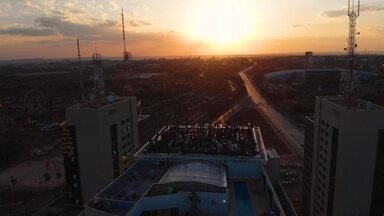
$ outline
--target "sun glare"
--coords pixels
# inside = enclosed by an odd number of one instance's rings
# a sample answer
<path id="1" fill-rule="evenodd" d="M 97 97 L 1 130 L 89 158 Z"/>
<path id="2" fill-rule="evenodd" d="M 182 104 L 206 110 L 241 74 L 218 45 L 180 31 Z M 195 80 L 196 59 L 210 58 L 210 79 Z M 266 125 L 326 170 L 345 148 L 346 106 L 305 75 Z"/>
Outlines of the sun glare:
<path id="1" fill-rule="evenodd" d="M 226 0 L 206 0 L 204 1 L 197 1 L 193 11 L 190 17 L 190 36 L 194 38 L 206 41 L 212 44 L 223 45 L 237 43 L 246 38 L 252 29 L 251 25 L 247 20 L 244 13 L 242 13 L 241 6 L 243 6 L 237 3 L 240 1 Z"/>

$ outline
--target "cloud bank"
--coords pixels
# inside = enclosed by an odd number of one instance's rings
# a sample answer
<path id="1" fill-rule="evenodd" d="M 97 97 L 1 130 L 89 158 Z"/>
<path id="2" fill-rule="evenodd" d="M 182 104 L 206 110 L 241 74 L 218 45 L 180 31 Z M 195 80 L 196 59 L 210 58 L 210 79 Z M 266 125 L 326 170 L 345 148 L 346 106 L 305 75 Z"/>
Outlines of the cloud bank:
<path id="1" fill-rule="evenodd" d="M 348 10 L 347 8 L 342 8 L 344 9 L 336 10 L 332 10 L 324 11 L 320 12 L 320 16 L 330 18 L 339 18 L 337 17 L 347 16 Z M 360 9 L 360 13 L 371 12 L 383 12 L 384 10 L 384 3 L 379 3 L 381 4 L 369 5 L 361 5 Z"/>
<path id="2" fill-rule="evenodd" d="M 112 32 L 116 29 L 120 28 L 120 24 L 116 21 L 110 20 L 106 20 L 102 22 L 97 22 L 92 24 L 88 24 L 78 23 L 66 20 L 61 16 L 44 16 L 35 19 L 35 25 L 30 27 L 20 26 L 17 27 L 13 26 L 0 29 L 0 34 L 27 36 L 47 36 L 60 35 L 65 36 L 90 37 L 98 36 L 107 35 Z M 126 22 L 128 27 L 138 27 L 151 25 L 151 23 L 142 20 L 136 19 L 128 19 Z"/>

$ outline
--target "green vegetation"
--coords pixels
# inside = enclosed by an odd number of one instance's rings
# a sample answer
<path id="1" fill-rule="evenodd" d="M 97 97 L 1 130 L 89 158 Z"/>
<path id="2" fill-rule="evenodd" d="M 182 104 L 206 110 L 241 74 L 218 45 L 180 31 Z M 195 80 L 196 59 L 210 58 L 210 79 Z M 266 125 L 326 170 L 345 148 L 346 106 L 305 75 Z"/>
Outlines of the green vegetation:
<path id="1" fill-rule="evenodd" d="M 16 161 L 19 157 L 24 148 L 24 146 L 21 141 L 21 138 L 22 132 L 19 131 L 15 129 L 10 129 L 6 131 L 5 131 L 1 137 L 0 138 L 0 144 L 1 142 L 0 149 L 0 168 L 2 168 L 11 163 Z"/>

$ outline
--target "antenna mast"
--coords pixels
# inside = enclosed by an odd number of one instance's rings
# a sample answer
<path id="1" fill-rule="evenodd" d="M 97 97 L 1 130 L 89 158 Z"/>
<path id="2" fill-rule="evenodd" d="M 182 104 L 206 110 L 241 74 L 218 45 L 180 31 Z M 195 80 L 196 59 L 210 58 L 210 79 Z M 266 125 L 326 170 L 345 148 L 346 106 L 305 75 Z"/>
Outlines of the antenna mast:
<path id="1" fill-rule="evenodd" d="M 131 57 L 131 54 L 127 51 L 126 46 L 125 27 L 124 16 L 124 12 L 122 7 L 121 16 L 122 20 L 122 28 L 124 47 L 123 55 L 124 65 L 123 73 L 124 75 L 124 82 L 123 93 L 126 97 L 127 96 L 132 94 L 132 88 L 130 84 L 130 74 L 129 61 Z"/>
<path id="2" fill-rule="evenodd" d="M 94 55 L 93 53 L 93 79 L 94 83 L 93 92 L 94 96 L 99 96 L 101 97 L 105 95 L 105 86 L 103 74 L 103 62 L 100 54 L 99 53 L 95 53 Z"/>
<path id="3" fill-rule="evenodd" d="M 356 31 L 356 21 L 358 16 L 359 18 L 360 6 L 360 0 L 354 1 L 356 0 L 348 0 L 348 7 L 349 27 L 348 42 L 347 55 L 349 66 L 349 71 L 344 72 L 343 77 L 343 90 L 346 95 L 347 93 L 348 103 L 348 109 L 350 109 L 352 105 L 352 100 L 353 92 L 357 87 L 357 82 L 354 81 L 353 73 L 355 60 L 356 56 L 356 50 L 357 46 L 356 39 L 356 35 L 360 33 Z"/>
<path id="4" fill-rule="evenodd" d="M 79 38 L 77 38 L 77 44 L 78 58 L 79 62 L 81 60 L 80 47 L 79 42 Z"/>
<path id="5" fill-rule="evenodd" d="M 124 14 L 123 7 L 122 10 L 122 15 L 121 13 L 122 19 L 122 28 L 123 36 L 124 48 L 123 57 L 125 65 L 126 68 L 127 66 L 127 65 L 129 58 L 129 54 L 126 49 L 126 44 L 125 29 Z"/>
<path id="6" fill-rule="evenodd" d="M 81 101 L 84 102 L 85 102 L 85 92 L 84 88 L 83 73 L 82 69 L 81 67 L 79 72 L 80 74 L 80 83 L 81 97 Z M 79 39 L 80 38 L 77 38 L 77 44 L 78 58 L 79 66 L 81 62 L 80 46 Z"/>

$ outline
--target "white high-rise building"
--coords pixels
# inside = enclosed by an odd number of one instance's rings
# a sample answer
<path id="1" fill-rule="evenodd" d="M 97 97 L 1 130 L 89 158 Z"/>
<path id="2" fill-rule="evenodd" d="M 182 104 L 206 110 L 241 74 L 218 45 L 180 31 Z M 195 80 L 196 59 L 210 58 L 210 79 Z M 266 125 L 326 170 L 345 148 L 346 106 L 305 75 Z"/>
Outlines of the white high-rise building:
<path id="1" fill-rule="evenodd" d="M 343 99 L 337 98 L 317 98 L 315 116 L 314 115 L 312 162 L 310 196 L 310 211 L 309 215 L 346 215 L 350 216 L 371 215 L 384 215 L 384 108 L 361 100 L 348 109 Z"/>
<path id="2" fill-rule="evenodd" d="M 70 107 L 66 109 L 66 122 L 61 129 L 63 150 L 63 154 L 66 180 L 69 198 L 71 203 L 80 205 L 86 202 L 129 167 L 128 152 L 138 145 L 137 101 L 135 97 L 129 97 L 116 100 L 111 103 L 104 100 L 99 100 L 87 102 L 83 104 Z"/>

